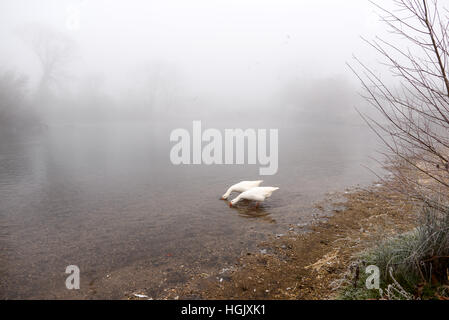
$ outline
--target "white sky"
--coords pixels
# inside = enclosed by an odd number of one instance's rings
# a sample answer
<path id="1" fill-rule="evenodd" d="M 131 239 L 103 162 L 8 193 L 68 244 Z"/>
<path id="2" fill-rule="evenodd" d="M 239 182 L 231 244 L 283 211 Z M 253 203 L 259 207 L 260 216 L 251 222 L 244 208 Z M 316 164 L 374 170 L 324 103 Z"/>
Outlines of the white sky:
<path id="1" fill-rule="evenodd" d="M 15 28 L 30 22 L 42 23 L 68 32 L 79 44 L 81 69 L 106 75 L 108 79 L 118 79 L 131 70 L 138 70 L 141 65 L 156 60 L 173 65 L 183 76 L 184 81 L 194 88 L 216 88 L 224 86 L 254 92 L 265 90 L 291 77 L 328 77 L 341 74 L 352 77 L 344 62 L 350 61 L 353 53 L 366 58 L 375 57 L 361 39 L 360 35 L 370 38 L 383 31 L 384 26 L 377 21 L 373 5 L 366 0 L 271 1 L 265 0 L 228 0 L 224 1 L 202 0 L 179 1 L 95 0 L 85 1 L 1 0 L 0 5 L 0 34 L 2 41 L 0 48 L 0 66 L 11 65 L 28 72 L 36 66 L 33 56 L 13 32 Z M 70 31 L 66 25 L 70 6 L 80 9 L 80 29 Z"/>

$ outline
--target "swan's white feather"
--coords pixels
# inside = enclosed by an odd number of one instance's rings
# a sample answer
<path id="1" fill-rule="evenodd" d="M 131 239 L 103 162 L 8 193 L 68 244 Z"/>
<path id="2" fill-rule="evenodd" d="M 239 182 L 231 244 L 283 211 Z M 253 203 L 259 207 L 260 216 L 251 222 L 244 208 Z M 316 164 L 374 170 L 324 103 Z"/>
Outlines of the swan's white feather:
<path id="1" fill-rule="evenodd" d="M 222 199 L 227 199 L 232 192 L 244 192 L 249 190 L 255 187 L 259 187 L 263 180 L 257 180 L 255 181 L 242 181 L 229 187 L 225 194 L 222 197 Z"/>
<path id="2" fill-rule="evenodd" d="M 244 199 L 253 201 L 262 202 L 267 198 L 271 196 L 273 192 L 279 189 L 279 187 L 254 187 L 242 193 L 230 202 L 232 206 L 233 205 L 240 201 Z"/>

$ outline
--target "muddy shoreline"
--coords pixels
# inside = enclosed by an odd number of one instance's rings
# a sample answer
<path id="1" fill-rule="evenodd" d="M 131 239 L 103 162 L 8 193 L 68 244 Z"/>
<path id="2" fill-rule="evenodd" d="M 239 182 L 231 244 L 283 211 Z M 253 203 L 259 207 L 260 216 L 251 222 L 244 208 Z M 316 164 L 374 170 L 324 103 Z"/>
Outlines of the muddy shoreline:
<path id="1" fill-rule="evenodd" d="M 372 248 L 380 239 L 410 230 L 416 225 L 416 218 L 412 213 L 412 205 L 400 194 L 391 191 L 395 182 L 391 181 L 386 184 L 375 183 L 366 188 L 355 188 L 339 193 L 334 193 L 315 205 L 314 211 L 321 212 L 312 224 L 297 225 L 290 227 L 286 233 L 271 236 L 258 244 L 256 250 L 250 249 L 244 250 L 234 262 L 219 269 L 216 264 L 202 265 L 199 260 L 193 267 L 185 265 L 181 258 L 176 256 L 165 257 L 171 260 L 170 269 L 164 264 L 149 267 L 146 260 L 110 272 L 98 278 L 80 283 L 84 290 L 68 290 L 64 288 L 53 291 L 47 298 L 52 299 L 242 299 L 336 299 L 342 285 L 351 283 L 353 276 L 352 266 L 358 253 L 368 248 Z"/>
<path id="2" fill-rule="evenodd" d="M 391 191 L 391 185 L 396 182 L 390 181 L 387 185 L 375 184 L 363 189 L 352 189 L 341 194 L 343 201 L 330 203 L 334 209 L 331 215 L 310 226 L 306 232 L 299 234 L 292 231 L 284 235 L 278 235 L 267 241 L 260 243 L 258 252 L 249 252 L 241 256 L 233 267 L 221 270 L 217 273 L 195 275 L 187 283 L 166 290 L 158 299 L 334 299 L 338 297 L 339 288 L 351 282 L 353 277 L 351 266 L 360 252 L 375 245 L 380 240 L 412 229 L 416 224 L 416 217 L 413 213 L 412 205 L 400 194 Z M 147 295 L 144 290 L 136 288 L 134 293 L 127 293 L 124 298 L 136 300 L 135 292 Z M 317 208 L 323 209 L 330 204 L 325 201 L 321 204 L 317 204 Z"/>

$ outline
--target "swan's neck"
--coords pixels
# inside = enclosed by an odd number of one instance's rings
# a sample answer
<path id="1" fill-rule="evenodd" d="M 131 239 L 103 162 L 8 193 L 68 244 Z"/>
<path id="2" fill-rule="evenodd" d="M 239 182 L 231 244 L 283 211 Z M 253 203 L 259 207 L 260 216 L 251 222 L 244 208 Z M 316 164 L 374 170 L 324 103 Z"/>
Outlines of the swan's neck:
<path id="1" fill-rule="evenodd" d="M 233 191 L 232 188 L 229 188 L 224 195 L 225 198 L 228 198 L 232 192 Z"/>
<path id="2" fill-rule="evenodd" d="M 233 204 L 234 204 L 238 203 L 241 199 L 241 195 L 239 195 L 233 200 Z"/>

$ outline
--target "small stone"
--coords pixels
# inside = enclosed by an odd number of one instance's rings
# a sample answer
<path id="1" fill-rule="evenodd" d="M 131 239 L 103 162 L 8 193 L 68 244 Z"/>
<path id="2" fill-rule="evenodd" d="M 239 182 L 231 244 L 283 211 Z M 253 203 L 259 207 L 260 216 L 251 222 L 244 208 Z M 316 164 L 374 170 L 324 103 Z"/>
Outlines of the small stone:
<path id="1" fill-rule="evenodd" d="M 276 237 L 279 238 L 285 235 L 283 234 L 276 234 Z"/>

